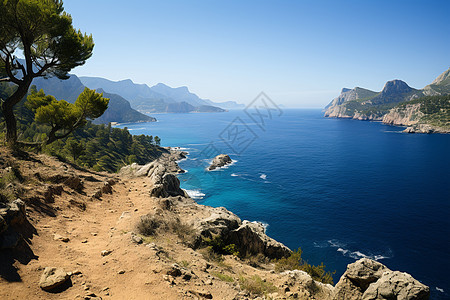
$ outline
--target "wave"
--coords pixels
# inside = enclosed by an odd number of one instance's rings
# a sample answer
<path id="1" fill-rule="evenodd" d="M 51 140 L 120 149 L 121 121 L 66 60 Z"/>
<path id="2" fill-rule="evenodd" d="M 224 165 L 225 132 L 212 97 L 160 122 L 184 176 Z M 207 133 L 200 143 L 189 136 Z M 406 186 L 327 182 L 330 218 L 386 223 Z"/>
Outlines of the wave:
<path id="1" fill-rule="evenodd" d="M 372 259 L 376 261 L 384 259 L 388 259 L 393 257 L 392 250 L 388 249 L 385 254 L 375 254 L 368 252 L 368 254 L 362 252 L 358 250 L 349 249 L 346 244 L 337 240 L 333 239 L 334 240 L 329 240 L 325 242 L 314 242 L 314 247 L 323 248 L 329 247 L 333 248 L 337 248 L 336 251 L 341 253 L 344 256 L 352 258 L 356 260 L 363 258 L 368 258 Z"/>
<path id="2" fill-rule="evenodd" d="M 206 195 L 199 190 L 185 190 L 189 196 L 193 199 L 198 200 L 203 199 Z"/>
<path id="3" fill-rule="evenodd" d="M 438 288 L 440 287 L 435 287 L 436 290 L 442 293 L 446 292 L 443 290 L 445 289 Z"/>
<path id="4" fill-rule="evenodd" d="M 234 173 L 233 173 L 229 176 L 235 177 L 239 177 L 239 175 Z"/>
<path id="5" fill-rule="evenodd" d="M 143 127 L 141 128 L 128 128 L 128 131 L 140 130 L 144 130 L 147 128 Z"/>
<path id="6" fill-rule="evenodd" d="M 267 175 L 265 174 L 261 174 L 260 177 L 261 179 L 266 180 L 267 179 Z"/>

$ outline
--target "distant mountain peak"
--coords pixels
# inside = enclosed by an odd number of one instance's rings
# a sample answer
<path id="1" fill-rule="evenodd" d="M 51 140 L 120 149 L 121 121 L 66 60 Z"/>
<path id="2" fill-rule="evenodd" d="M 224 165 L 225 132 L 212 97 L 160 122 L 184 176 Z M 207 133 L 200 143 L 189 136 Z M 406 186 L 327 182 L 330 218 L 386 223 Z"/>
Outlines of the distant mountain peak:
<path id="1" fill-rule="evenodd" d="M 448 79 L 450 79 L 450 68 L 448 69 L 437 77 L 431 84 L 437 85 Z"/>
<path id="2" fill-rule="evenodd" d="M 351 91 L 351 89 L 347 88 L 342 88 L 341 94 L 347 92 Z"/>
<path id="3" fill-rule="evenodd" d="M 407 83 L 401 80 L 396 79 L 386 82 L 386 83 L 381 93 L 387 95 L 387 94 L 400 93 L 405 93 L 411 91 L 412 89 Z"/>

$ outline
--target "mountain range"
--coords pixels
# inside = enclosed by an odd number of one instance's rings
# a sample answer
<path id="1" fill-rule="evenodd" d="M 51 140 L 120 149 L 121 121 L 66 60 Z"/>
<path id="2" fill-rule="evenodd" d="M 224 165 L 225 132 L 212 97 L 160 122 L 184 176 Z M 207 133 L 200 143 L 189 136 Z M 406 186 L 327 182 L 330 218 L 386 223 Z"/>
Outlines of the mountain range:
<path id="1" fill-rule="evenodd" d="M 105 124 L 111 122 L 125 123 L 146 122 L 154 122 L 156 119 L 139 112 L 131 108 L 130 103 L 122 97 L 116 94 L 106 93 L 99 88 L 98 92 L 104 92 L 103 96 L 110 99 L 110 101 L 107 109 L 103 115 L 93 121 L 93 123 L 100 124 Z M 78 96 L 84 89 L 85 87 L 76 75 L 70 75 L 70 78 L 66 80 L 61 80 L 55 77 L 47 78 L 37 78 L 32 82 L 37 88 L 38 90 L 43 89 L 46 94 L 52 95 L 59 100 L 63 99 L 71 103 L 74 103 Z"/>
<path id="2" fill-rule="evenodd" d="M 176 88 L 169 87 L 161 82 L 151 87 L 145 84 L 137 84 L 129 79 L 118 81 L 113 81 L 97 77 L 80 77 L 81 82 L 86 86 L 92 89 L 96 89 L 100 88 L 108 92 L 117 94 L 128 100 L 133 108 L 141 112 L 148 113 L 170 112 L 174 113 L 197 112 L 222 112 L 228 109 L 244 108 L 244 105 L 231 101 L 216 103 L 208 99 L 202 99 L 195 94 L 190 92 L 188 88 L 184 86 Z"/>
<path id="3" fill-rule="evenodd" d="M 342 89 L 341 94 L 330 102 L 325 108 L 325 117 L 348 118 L 363 120 L 371 120 L 382 121 L 386 123 L 395 125 L 408 126 L 407 132 L 450 132 L 450 104 L 445 96 L 450 94 L 450 68 L 435 79 L 432 83 L 426 86 L 422 89 L 415 89 L 411 87 L 403 81 L 398 79 L 387 82 L 381 92 L 377 92 L 358 87 L 351 89 L 346 88 Z"/>

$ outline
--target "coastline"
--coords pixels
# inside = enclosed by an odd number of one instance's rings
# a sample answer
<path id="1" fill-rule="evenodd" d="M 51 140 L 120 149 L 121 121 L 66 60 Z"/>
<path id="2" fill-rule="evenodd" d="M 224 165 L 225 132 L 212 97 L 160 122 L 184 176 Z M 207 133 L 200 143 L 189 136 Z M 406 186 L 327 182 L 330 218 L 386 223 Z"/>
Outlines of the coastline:
<path id="1" fill-rule="evenodd" d="M 7 221 L 19 218 L 34 229 L 31 237 L 34 241 L 24 250 L 32 252 L 28 262 L 1 259 L 2 263 L 12 263 L 21 281 L 9 281 L 0 276 L 0 298 L 85 299 L 96 299 L 103 297 L 114 299 L 143 299 L 150 295 L 158 299 L 264 299 L 316 299 L 331 300 L 360 299 L 385 291 L 404 296 L 397 299 L 428 299 L 429 289 L 408 274 L 390 270 L 380 263 L 364 258 L 351 264 L 335 286 L 314 280 L 311 275 L 302 270 L 278 269 L 276 258 L 288 257 L 291 253 L 290 249 L 266 235 L 264 224 L 242 220 L 226 208 L 201 205 L 185 194 L 176 175 L 184 172 L 175 162 L 186 155 L 181 151 L 169 150 L 159 158 L 143 166 L 134 164 L 123 168 L 119 174 L 92 171 L 73 167 L 52 157 L 30 153 L 31 159 L 18 161 L 10 155 L 1 153 L 5 161 L 16 161 L 24 177 L 42 181 L 42 185 L 25 181 L 31 188 L 23 202 L 16 201 L 0 215 Z M 38 282 L 49 268 L 55 268 L 63 275 L 60 291 L 47 293 Z M 232 253 L 217 254 L 210 248 L 213 241 L 222 245 L 234 245 Z M 143 235 L 138 228 L 146 220 L 154 220 L 155 233 Z M 23 250 L 13 248 L 0 250 L 0 255 L 19 252 Z M 14 229 L 19 224 L 15 221 L 8 226 Z M 35 205 L 42 198 L 42 207 Z M 22 207 L 18 212 L 14 205 Z"/>

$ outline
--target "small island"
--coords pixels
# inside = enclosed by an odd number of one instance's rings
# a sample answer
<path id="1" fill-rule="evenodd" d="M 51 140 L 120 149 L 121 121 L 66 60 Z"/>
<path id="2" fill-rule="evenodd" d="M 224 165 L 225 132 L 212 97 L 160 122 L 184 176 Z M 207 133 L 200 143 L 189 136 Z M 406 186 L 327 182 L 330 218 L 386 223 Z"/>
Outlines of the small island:
<path id="1" fill-rule="evenodd" d="M 228 155 L 224 154 L 219 154 L 221 155 L 217 155 L 213 160 L 211 164 L 208 168 L 209 171 L 216 170 L 214 169 L 220 168 L 224 166 L 228 165 L 232 163 L 232 160 Z"/>

